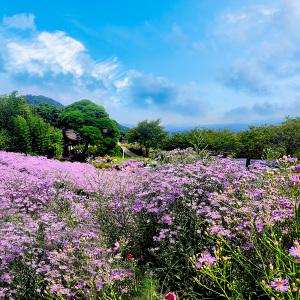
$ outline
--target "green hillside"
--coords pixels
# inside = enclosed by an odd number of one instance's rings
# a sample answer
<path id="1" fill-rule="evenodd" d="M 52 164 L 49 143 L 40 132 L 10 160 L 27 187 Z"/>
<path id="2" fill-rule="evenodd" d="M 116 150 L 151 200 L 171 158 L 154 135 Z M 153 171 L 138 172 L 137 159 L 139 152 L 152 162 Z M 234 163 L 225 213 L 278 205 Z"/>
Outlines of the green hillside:
<path id="1" fill-rule="evenodd" d="M 63 107 L 63 104 L 51 98 L 41 95 L 25 95 L 26 100 L 28 104 L 33 104 L 33 105 L 45 103 L 46 104 L 58 107 Z"/>

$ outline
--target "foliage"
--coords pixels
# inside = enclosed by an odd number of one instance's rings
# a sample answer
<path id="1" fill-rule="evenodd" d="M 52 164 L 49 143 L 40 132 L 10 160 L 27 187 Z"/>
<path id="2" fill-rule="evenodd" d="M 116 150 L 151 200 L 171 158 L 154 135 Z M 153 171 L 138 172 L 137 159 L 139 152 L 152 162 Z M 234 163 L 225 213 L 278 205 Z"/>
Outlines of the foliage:
<path id="1" fill-rule="evenodd" d="M 214 154 L 228 155 L 242 158 L 257 159 L 261 159 L 267 156 L 277 158 L 283 154 L 296 156 L 300 154 L 300 118 L 291 119 L 289 118 L 279 125 L 250 126 L 248 130 L 235 133 L 228 130 L 213 130 L 197 128 L 193 130 L 182 133 L 177 133 L 165 138 L 161 146 L 163 150 L 185 149 L 191 147 L 196 151 L 204 148 Z"/>
<path id="2" fill-rule="evenodd" d="M 163 129 L 163 128 L 160 124 L 160 120 L 148 121 L 146 120 L 141 122 L 134 128 L 129 129 L 127 136 L 128 141 L 131 142 L 137 142 L 141 144 L 141 145 L 145 147 L 146 156 L 149 156 L 149 152 L 151 147 L 156 148 L 158 147 L 167 135 L 167 134 Z"/>
<path id="3" fill-rule="evenodd" d="M 275 141 L 276 135 L 277 130 L 275 126 L 265 126 L 257 127 L 251 126 L 248 131 L 241 132 L 237 134 L 239 143 L 239 147 L 238 156 L 241 157 L 245 157 L 255 159 L 260 159 L 265 148 L 268 146 L 272 145 L 272 142 Z"/>
<path id="4" fill-rule="evenodd" d="M 31 151 L 31 144 L 32 140 L 30 135 L 29 126 L 26 120 L 23 116 L 19 115 L 17 116 L 12 118 L 11 122 L 12 132 L 12 138 L 11 138 L 13 146 L 13 150 L 20 152 L 27 153 Z"/>
<path id="5" fill-rule="evenodd" d="M 53 126 L 57 127 L 58 126 L 58 122 L 59 114 L 61 113 L 62 109 L 62 108 L 47 104 L 41 103 L 43 104 L 40 104 L 32 106 L 33 111 L 43 118 L 43 120 L 44 120 L 49 123 Z"/>
<path id="6" fill-rule="evenodd" d="M 279 129 L 278 137 L 277 139 L 279 144 L 285 147 L 287 156 L 288 155 L 293 155 L 298 151 L 300 150 L 300 119 L 299 117 L 294 119 L 289 118 L 284 121 Z"/>
<path id="7" fill-rule="evenodd" d="M 80 143 L 84 145 L 80 154 L 83 158 L 87 158 L 89 146 L 97 146 L 97 152 L 93 151 L 94 155 L 104 155 L 115 148 L 119 137 L 119 131 L 117 122 L 109 118 L 107 113 L 103 107 L 88 100 L 82 100 L 65 107 L 61 114 L 59 116 L 59 125 L 63 128 L 65 144 L 69 143 L 65 133 L 67 129 L 72 129 L 79 133 L 81 138 Z M 67 152 L 64 156 L 68 156 Z"/>
<path id="8" fill-rule="evenodd" d="M 9 148 L 10 140 L 10 136 L 8 130 L 4 129 L 0 129 L 0 149 L 4 150 L 8 150 Z"/>
<path id="9" fill-rule="evenodd" d="M 218 131 L 203 129 L 194 129 L 189 134 L 191 143 L 196 152 L 202 151 L 204 149 L 208 150 L 215 154 L 235 154 L 237 146 L 237 141 L 234 133 L 227 130 L 218 130 Z"/>
<path id="10" fill-rule="evenodd" d="M 234 155 L 237 151 L 238 146 L 238 142 L 236 134 L 228 130 L 213 130 L 207 129 L 197 128 L 188 132 L 180 133 L 176 133 L 171 136 L 166 138 L 162 146 L 164 150 L 185 149 L 191 147 L 193 147 L 196 152 L 199 152 L 205 150 L 209 151 L 214 154 Z"/>
<path id="11" fill-rule="evenodd" d="M 99 128 L 92 126 L 83 126 L 80 130 L 81 137 L 82 141 L 84 144 L 84 148 L 82 153 L 84 154 L 88 151 L 88 147 L 89 145 L 93 145 L 100 144 L 103 139 L 102 134 Z"/>
<path id="12" fill-rule="evenodd" d="M 176 149 L 185 149 L 191 147 L 192 147 L 192 145 L 190 139 L 189 132 L 185 132 L 183 133 L 176 133 L 172 135 L 166 137 L 163 141 L 162 146 L 163 150 L 170 151 Z"/>
<path id="13" fill-rule="evenodd" d="M 261 157 L 264 160 L 269 161 L 273 161 L 278 159 L 282 157 L 286 153 L 286 149 L 283 147 L 278 146 L 276 147 L 272 146 L 268 146 L 263 149 Z"/>
<path id="14" fill-rule="evenodd" d="M 0 145 L 1 149 L 20 152 L 47 155 L 51 157 L 58 156 L 62 153 L 62 135 L 60 130 L 53 127 L 32 110 L 23 97 L 18 97 L 16 93 L 12 93 L 11 95 L 0 97 L 0 126 L 1 138 Z"/>

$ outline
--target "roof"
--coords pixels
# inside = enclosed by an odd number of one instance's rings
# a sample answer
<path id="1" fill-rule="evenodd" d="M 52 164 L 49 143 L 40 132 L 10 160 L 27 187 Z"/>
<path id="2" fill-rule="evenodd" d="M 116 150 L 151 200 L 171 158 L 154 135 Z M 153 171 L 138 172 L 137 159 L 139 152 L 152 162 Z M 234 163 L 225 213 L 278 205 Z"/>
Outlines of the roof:
<path id="1" fill-rule="evenodd" d="M 66 130 L 66 135 L 69 140 L 77 141 L 78 139 L 77 133 L 73 130 Z"/>

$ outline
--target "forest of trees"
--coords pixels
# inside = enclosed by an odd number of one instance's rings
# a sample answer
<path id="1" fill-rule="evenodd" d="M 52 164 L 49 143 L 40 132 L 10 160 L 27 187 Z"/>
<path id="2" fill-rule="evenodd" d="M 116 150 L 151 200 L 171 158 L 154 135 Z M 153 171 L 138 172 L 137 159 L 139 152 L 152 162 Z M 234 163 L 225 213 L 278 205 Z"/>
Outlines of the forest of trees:
<path id="1" fill-rule="evenodd" d="M 45 155 L 49 157 L 60 157 L 71 158 L 77 160 L 85 160 L 89 154 L 90 148 L 93 155 L 116 154 L 120 151 L 117 146 L 119 131 L 117 122 L 109 118 L 108 114 L 102 106 L 96 104 L 89 100 L 82 100 L 65 107 L 61 106 L 55 106 L 45 103 L 27 104 L 25 96 L 19 96 L 15 92 L 9 95 L 4 95 L 0 97 L 0 149 L 8 151 L 20 152 L 30 154 Z M 70 140 L 67 133 L 72 131 L 76 138 Z"/>
<path id="2" fill-rule="evenodd" d="M 147 157 L 151 147 L 152 150 L 159 149 L 164 150 L 185 149 L 191 147 L 197 150 L 204 149 L 215 155 L 233 156 L 237 158 L 258 159 L 274 159 L 286 155 L 296 156 L 300 158 L 300 118 L 288 118 L 279 125 L 250 126 L 248 130 L 242 131 L 236 133 L 226 129 L 222 130 L 217 130 L 197 128 L 186 132 L 169 135 L 165 132 L 160 124 L 159 120 L 153 121 L 142 121 L 134 128 L 130 129 L 126 137 L 128 142 L 136 142 L 143 146 Z"/>
<path id="3" fill-rule="evenodd" d="M 242 131 L 236 133 L 228 130 L 214 130 L 197 128 L 193 130 L 182 133 L 177 133 L 169 136 L 161 142 L 161 148 L 164 150 L 170 150 L 178 148 L 184 149 L 190 147 L 196 144 L 200 147 L 204 148 L 215 154 L 229 155 L 240 158 L 259 159 L 270 158 L 270 159 L 279 157 L 283 155 L 288 155 L 295 156 L 300 158 L 300 118 L 287 118 L 285 121 L 278 125 L 250 126 L 248 130 Z"/>
<path id="4" fill-rule="evenodd" d="M 18 97 L 16 93 L 12 93 L 11 95 L 5 96 L 1 96 L 0 101 L 0 149 L 26 153 L 33 153 L 41 155 L 49 155 L 53 152 L 53 156 L 58 156 L 62 150 L 62 135 L 61 130 L 52 126 L 44 120 L 38 114 L 34 113 L 30 106 L 26 102 L 24 97 Z"/>

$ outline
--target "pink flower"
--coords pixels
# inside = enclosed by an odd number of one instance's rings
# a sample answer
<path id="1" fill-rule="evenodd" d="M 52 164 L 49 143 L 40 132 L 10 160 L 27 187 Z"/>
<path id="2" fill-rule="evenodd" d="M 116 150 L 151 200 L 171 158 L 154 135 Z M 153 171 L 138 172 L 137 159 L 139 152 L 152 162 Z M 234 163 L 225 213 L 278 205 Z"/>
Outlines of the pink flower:
<path id="1" fill-rule="evenodd" d="M 127 260 L 132 261 L 134 258 L 134 256 L 130 253 L 129 252 L 126 256 Z"/>
<path id="2" fill-rule="evenodd" d="M 275 278 L 274 281 L 272 281 L 270 285 L 276 290 L 278 291 L 285 292 L 289 290 L 289 286 L 288 283 L 289 279 L 288 278 L 284 279 L 279 278 Z"/>
<path id="3" fill-rule="evenodd" d="M 177 298 L 176 299 L 176 294 L 174 292 L 170 292 L 166 295 L 166 299 L 169 300 L 176 300 Z"/>
<path id="4" fill-rule="evenodd" d="M 118 242 L 117 241 L 114 245 L 113 251 L 116 252 L 118 252 L 120 247 L 120 243 Z"/>

